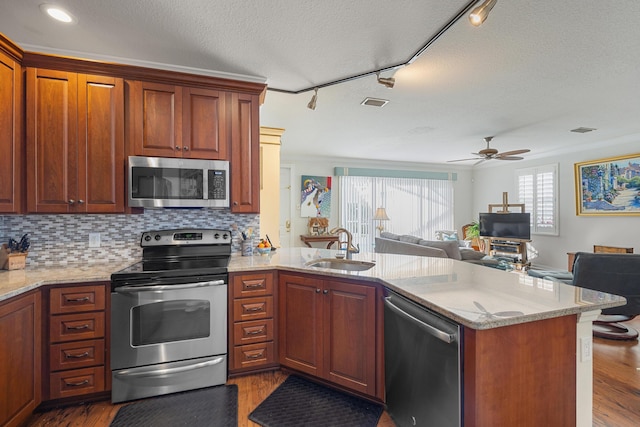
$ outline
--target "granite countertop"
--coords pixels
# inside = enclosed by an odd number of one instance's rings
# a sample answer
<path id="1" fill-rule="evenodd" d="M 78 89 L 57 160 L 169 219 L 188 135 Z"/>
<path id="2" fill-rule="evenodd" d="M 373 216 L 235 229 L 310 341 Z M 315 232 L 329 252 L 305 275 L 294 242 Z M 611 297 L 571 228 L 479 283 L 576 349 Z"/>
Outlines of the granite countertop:
<path id="1" fill-rule="evenodd" d="M 277 269 L 283 271 L 311 273 L 340 278 L 361 280 L 377 283 L 404 296 L 417 303 L 472 329 L 488 329 L 624 305 L 625 299 L 618 296 L 584 289 L 532 277 L 522 273 L 504 271 L 451 259 L 372 253 L 353 254 L 354 260 L 375 262 L 375 266 L 365 271 L 349 271 L 305 266 L 308 261 L 324 258 L 334 258 L 338 251 L 324 249 L 295 247 L 286 249 L 281 248 L 271 254 L 248 257 L 233 254 L 229 266 L 229 272 L 236 272 Z M 43 285 L 93 281 L 109 281 L 111 274 L 135 262 L 135 260 L 113 263 L 44 267 L 0 272 L 0 302 Z M 523 313 L 515 316 L 503 317 L 483 313 L 476 302 L 491 313 L 511 311 Z"/>
<path id="2" fill-rule="evenodd" d="M 508 272 L 479 265 L 450 259 L 373 253 L 353 254 L 353 260 L 375 261 L 376 265 L 369 270 L 356 272 L 304 266 L 307 262 L 321 258 L 334 258 L 337 251 L 312 248 L 279 249 L 268 256 L 232 257 L 228 271 L 245 271 L 276 268 L 283 270 L 320 274 L 337 277 L 369 281 L 379 283 L 417 303 L 470 328 L 481 330 L 569 315 L 623 305 L 626 301 L 623 297 L 576 287 L 562 283 L 535 278 L 521 272 Z M 505 317 L 483 313 L 476 304 L 477 302 L 490 313 L 519 312 L 523 314 Z"/>

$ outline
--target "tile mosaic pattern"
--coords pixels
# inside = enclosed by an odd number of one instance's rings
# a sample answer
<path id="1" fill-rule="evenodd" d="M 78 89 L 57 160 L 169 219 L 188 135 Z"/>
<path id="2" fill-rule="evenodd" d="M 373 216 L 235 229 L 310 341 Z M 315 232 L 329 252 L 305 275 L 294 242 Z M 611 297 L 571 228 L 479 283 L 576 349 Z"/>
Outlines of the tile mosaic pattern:
<path id="1" fill-rule="evenodd" d="M 239 231 L 253 228 L 254 236 L 259 236 L 259 214 L 233 214 L 227 209 L 145 209 L 144 214 L 118 215 L 79 214 L 75 215 L 10 215 L 0 216 L 0 242 L 5 243 L 12 237 L 18 240 L 24 233 L 29 233 L 31 240 L 31 246 L 27 260 L 27 266 L 51 266 L 84 263 L 135 260 L 141 257 L 140 236 L 143 231 L 179 228 L 211 228 L 232 230 L 232 224 L 237 224 Z M 89 233 L 100 233 L 101 246 L 97 248 L 89 248 Z M 234 231 L 232 251 L 238 253 L 241 249 L 240 238 Z"/>

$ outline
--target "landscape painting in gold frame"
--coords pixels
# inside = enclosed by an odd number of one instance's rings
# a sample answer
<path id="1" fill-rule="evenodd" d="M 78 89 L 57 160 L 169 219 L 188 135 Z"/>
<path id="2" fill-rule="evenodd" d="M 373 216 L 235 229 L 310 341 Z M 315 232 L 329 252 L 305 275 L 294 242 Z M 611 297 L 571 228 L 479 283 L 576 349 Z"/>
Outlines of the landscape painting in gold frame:
<path id="1" fill-rule="evenodd" d="M 640 153 L 630 155 L 608 158 L 578 163 L 574 165 L 576 191 L 576 215 L 592 215 L 596 216 L 605 215 L 640 215 Z"/>

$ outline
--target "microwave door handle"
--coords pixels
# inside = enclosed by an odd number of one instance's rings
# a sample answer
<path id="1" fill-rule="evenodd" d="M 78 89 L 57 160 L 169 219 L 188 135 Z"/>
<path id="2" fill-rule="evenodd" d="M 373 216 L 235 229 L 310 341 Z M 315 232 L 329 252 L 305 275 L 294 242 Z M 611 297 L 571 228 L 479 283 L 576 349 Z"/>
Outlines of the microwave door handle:
<path id="1" fill-rule="evenodd" d="M 137 372 L 132 372 L 129 370 L 125 370 L 113 373 L 115 376 L 124 377 L 150 377 L 162 375 L 174 374 L 186 372 L 218 364 L 224 361 L 224 357 L 218 357 L 218 358 L 211 360 L 198 363 L 191 365 L 179 367 L 162 369 L 157 369 L 153 368 Z"/>
<path id="2" fill-rule="evenodd" d="M 123 286 L 115 288 L 115 292 L 122 293 L 133 293 L 151 291 L 178 290 L 197 288 L 203 287 L 224 285 L 226 281 L 222 280 L 218 280 L 214 281 L 202 282 L 177 285 L 153 285 L 153 284 L 141 286 Z"/>

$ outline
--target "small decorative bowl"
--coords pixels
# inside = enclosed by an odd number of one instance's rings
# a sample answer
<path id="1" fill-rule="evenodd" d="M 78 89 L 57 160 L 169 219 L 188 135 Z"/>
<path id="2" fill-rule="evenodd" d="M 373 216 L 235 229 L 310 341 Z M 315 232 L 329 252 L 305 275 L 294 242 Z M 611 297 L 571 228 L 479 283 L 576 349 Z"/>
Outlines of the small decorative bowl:
<path id="1" fill-rule="evenodd" d="M 257 246 L 256 250 L 259 254 L 263 255 L 267 255 L 271 252 L 271 248 L 258 248 Z"/>

